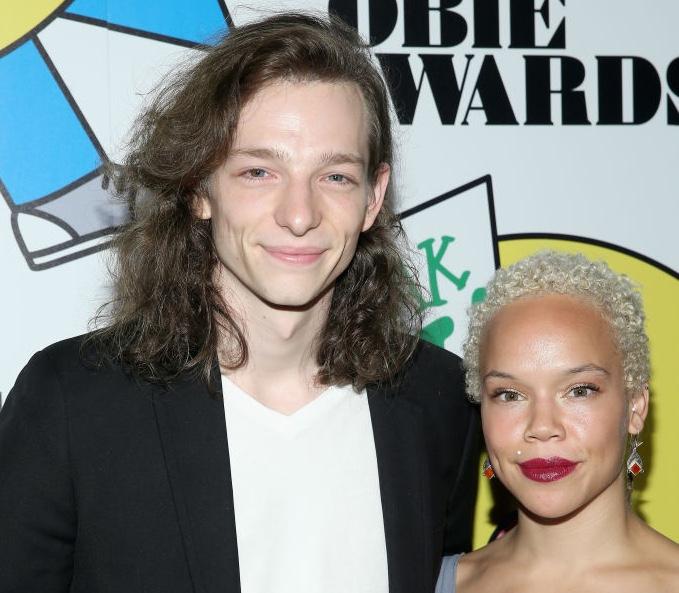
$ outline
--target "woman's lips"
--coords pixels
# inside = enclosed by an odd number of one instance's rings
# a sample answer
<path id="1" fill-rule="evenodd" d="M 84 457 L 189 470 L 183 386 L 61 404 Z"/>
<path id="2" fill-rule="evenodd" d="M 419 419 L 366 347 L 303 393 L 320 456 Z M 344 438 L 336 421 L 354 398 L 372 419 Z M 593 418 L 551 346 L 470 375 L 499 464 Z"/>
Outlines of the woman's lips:
<path id="1" fill-rule="evenodd" d="M 559 480 L 570 474 L 575 468 L 578 463 L 559 457 L 552 457 L 547 459 L 543 458 L 535 458 L 527 460 L 519 464 L 520 469 L 525 476 L 530 479 L 537 482 L 551 482 Z"/>

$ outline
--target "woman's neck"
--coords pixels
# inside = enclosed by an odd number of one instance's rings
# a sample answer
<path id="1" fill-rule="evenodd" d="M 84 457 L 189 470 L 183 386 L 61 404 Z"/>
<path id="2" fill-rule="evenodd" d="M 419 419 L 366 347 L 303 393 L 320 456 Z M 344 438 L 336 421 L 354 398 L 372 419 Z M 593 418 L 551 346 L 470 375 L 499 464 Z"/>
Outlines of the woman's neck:
<path id="1" fill-rule="evenodd" d="M 582 508 L 576 510 L 567 517 L 556 520 L 547 520 L 533 515 L 525 509 L 520 509 L 518 525 L 511 534 L 510 549 L 523 557 L 530 556 L 533 562 L 554 565 L 567 561 L 571 569 L 576 569 L 578 565 L 584 566 L 619 560 L 628 555 L 633 548 L 634 534 L 639 528 L 640 522 L 629 506 L 625 492 L 624 477 L 622 473 L 608 488 Z"/>

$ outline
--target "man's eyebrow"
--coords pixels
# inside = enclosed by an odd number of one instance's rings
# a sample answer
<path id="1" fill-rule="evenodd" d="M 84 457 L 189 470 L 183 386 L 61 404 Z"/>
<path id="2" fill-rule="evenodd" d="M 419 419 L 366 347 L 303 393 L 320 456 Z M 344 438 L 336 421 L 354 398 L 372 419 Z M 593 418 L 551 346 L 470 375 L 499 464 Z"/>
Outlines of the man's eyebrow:
<path id="1" fill-rule="evenodd" d="M 584 372 L 595 372 L 610 376 L 610 372 L 604 368 L 592 363 L 586 364 L 569 369 L 568 369 L 563 373 L 569 375 L 574 374 L 578 374 Z"/>
<path id="2" fill-rule="evenodd" d="M 357 164 L 363 166 L 365 165 L 365 160 L 360 155 L 352 153 L 345 153 L 330 152 L 322 154 L 319 160 L 320 164 L 324 165 L 353 164 Z"/>
<path id="3" fill-rule="evenodd" d="M 235 157 L 242 156 L 246 156 L 264 159 L 286 161 L 290 161 L 290 154 L 279 148 L 249 147 L 245 147 L 232 150 L 229 156 Z"/>
<path id="4" fill-rule="evenodd" d="M 230 152 L 231 157 L 246 156 L 271 160 L 277 160 L 286 162 L 291 160 L 291 155 L 285 150 L 278 148 L 254 147 L 245 147 L 235 149 Z M 320 165 L 334 165 L 350 163 L 365 166 L 365 161 L 360 155 L 352 153 L 334 152 L 326 152 L 321 155 L 318 161 Z"/>

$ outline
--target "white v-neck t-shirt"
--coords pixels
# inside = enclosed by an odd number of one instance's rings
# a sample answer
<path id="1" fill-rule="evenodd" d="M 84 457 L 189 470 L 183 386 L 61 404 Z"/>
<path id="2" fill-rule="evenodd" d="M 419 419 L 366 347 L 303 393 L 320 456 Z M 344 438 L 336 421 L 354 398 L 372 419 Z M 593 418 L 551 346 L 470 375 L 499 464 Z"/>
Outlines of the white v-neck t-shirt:
<path id="1" fill-rule="evenodd" d="M 241 586 L 242 593 L 388 593 L 386 548 L 374 438 L 366 392 L 357 393 L 349 387 L 330 387 L 294 414 L 284 415 L 264 406 L 225 377 L 222 381 L 234 500 Z"/>

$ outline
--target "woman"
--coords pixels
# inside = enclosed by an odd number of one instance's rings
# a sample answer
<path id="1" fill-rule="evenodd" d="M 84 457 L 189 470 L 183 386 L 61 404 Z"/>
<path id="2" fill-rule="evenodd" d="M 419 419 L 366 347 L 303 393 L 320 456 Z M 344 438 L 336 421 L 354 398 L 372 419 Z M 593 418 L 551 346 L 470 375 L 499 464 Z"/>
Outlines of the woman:
<path id="1" fill-rule="evenodd" d="M 497 476 L 518 501 L 518 525 L 500 539 L 468 555 L 444 558 L 436 593 L 575 592 L 655 593 L 679 591 L 679 546 L 646 525 L 630 508 L 629 497 L 632 477 L 643 469 L 639 439 L 648 411 L 649 356 L 641 298 L 629 280 L 612 272 L 603 262 L 594 263 L 579 255 L 541 252 L 497 273 L 487 288 L 487 299 L 472 309 L 465 354 L 468 394 L 480 404 L 488 457 L 484 474 Z"/>

